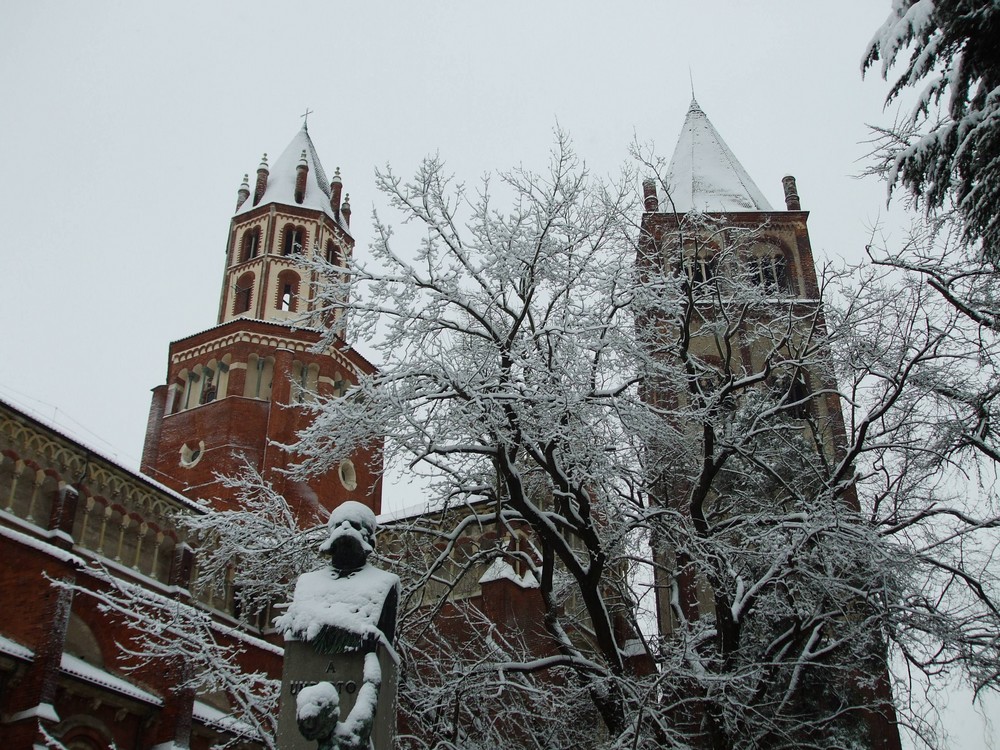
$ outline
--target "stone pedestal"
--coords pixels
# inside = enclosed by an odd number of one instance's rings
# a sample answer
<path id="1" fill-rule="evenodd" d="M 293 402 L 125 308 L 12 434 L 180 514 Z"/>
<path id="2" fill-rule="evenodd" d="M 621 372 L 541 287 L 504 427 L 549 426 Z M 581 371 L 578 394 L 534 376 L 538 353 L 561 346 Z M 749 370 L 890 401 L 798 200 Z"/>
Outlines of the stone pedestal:
<path id="1" fill-rule="evenodd" d="M 286 640 L 278 730 L 278 747 L 282 750 L 317 750 L 317 743 L 301 736 L 296 719 L 296 696 L 301 689 L 323 681 L 331 683 L 337 689 L 340 701 L 340 715 L 342 720 L 348 716 L 355 705 L 357 693 L 362 686 L 365 654 L 360 652 L 328 654 L 321 653 L 311 642 Z M 398 658 L 394 651 L 380 642 L 375 648 L 381 670 L 382 678 L 372 735 L 372 749 L 377 750 L 392 750 L 396 727 L 396 702 L 398 671 Z"/>

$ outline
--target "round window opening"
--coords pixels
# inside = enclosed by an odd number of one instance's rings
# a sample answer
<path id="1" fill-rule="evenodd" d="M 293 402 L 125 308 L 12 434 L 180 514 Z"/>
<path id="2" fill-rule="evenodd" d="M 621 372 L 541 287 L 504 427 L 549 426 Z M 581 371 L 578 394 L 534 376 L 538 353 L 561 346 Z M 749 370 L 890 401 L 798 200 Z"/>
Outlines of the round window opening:
<path id="1" fill-rule="evenodd" d="M 186 443 L 181 447 L 180 454 L 180 465 L 185 468 L 190 468 L 198 463 L 204 452 L 204 441 L 202 440 L 194 447 L 189 447 Z"/>
<path id="2" fill-rule="evenodd" d="M 346 489 L 352 491 L 357 488 L 357 477 L 354 465 L 349 459 L 344 459 L 339 466 L 339 477 L 341 482 Z"/>

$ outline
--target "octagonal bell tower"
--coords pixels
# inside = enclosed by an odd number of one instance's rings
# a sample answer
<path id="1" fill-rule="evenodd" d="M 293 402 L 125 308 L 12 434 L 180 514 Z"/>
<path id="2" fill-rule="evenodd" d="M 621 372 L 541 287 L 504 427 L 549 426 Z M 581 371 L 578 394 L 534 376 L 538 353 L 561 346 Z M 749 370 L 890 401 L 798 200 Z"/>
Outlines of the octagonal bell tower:
<path id="1" fill-rule="evenodd" d="M 224 323 L 237 317 L 281 321 L 299 320 L 312 309 L 307 289 L 311 279 L 302 278 L 301 261 L 318 254 L 337 265 L 353 252 L 354 241 L 349 232 L 351 210 L 348 200 L 342 200 L 342 182 L 338 167 L 332 180 L 328 180 L 305 124 L 270 168 L 266 152 L 258 167 L 252 195 L 247 175 L 239 189 L 236 212 L 231 221 L 225 274 L 217 322 Z"/>
<path id="2" fill-rule="evenodd" d="M 237 494 L 221 482 L 219 476 L 234 476 L 250 465 L 284 495 L 304 524 L 325 520 L 327 512 L 347 499 L 359 500 L 379 513 L 381 454 L 374 448 L 342 462 L 338 469 L 306 483 L 291 481 L 282 470 L 295 460 L 287 448 L 312 419 L 307 403 L 316 396 L 338 395 L 375 367 L 339 336 L 327 350 L 317 351 L 321 324 L 339 323 L 340 307 L 318 311 L 310 293 L 315 276 L 303 262 L 319 256 L 339 267 L 353 254 L 354 240 L 350 233 L 350 207 L 338 169 L 328 181 L 305 123 L 272 166 L 264 154 L 251 189 L 248 174 L 239 188 L 235 213 L 231 219 L 216 326 L 171 343 L 165 382 L 154 389 L 142 461 L 143 473 L 192 498 L 210 500 L 217 509 L 237 507 Z"/>

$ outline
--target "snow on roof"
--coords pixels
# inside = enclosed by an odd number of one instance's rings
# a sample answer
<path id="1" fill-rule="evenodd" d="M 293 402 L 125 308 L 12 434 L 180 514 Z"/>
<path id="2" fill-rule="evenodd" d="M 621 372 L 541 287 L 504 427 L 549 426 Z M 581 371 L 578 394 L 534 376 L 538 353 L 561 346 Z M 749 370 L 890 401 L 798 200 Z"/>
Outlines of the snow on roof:
<path id="1" fill-rule="evenodd" d="M 4 407 L 75 444 L 82 450 L 116 467 L 126 473 L 177 501 L 188 509 L 198 513 L 204 513 L 205 509 L 189 498 L 122 462 L 75 435 L 62 425 L 58 425 L 29 407 L 14 404 L 6 399 L 0 397 L 0 407 Z"/>
<path id="2" fill-rule="evenodd" d="M 385 510 L 377 515 L 377 522 L 379 526 L 386 525 L 390 525 L 394 522 L 402 521 L 417 518 L 434 513 L 435 511 L 427 500 L 403 505 L 401 507 Z"/>
<path id="3" fill-rule="evenodd" d="M 252 199 L 248 200 L 237 210 L 236 215 L 244 214 L 260 206 L 272 203 L 303 207 L 324 212 L 346 230 L 346 226 L 340 223 L 340 217 L 333 210 L 330 203 L 331 193 L 330 184 L 308 132 L 305 123 L 276 161 L 270 166 L 266 189 L 259 202 L 255 205 Z M 298 166 L 303 150 L 309 169 L 304 197 L 301 204 L 296 203 L 294 195 Z"/>
<path id="4" fill-rule="evenodd" d="M 31 661 L 35 658 L 33 651 L 3 636 L 0 636 L 0 653 L 19 659 L 26 661 Z"/>
<path id="5" fill-rule="evenodd" d="M 222 730 L 246 737 L 260 738 L 253 726 L 204 702 L 196 700 L 193 705 L 193 718 L 204 725 L 213 726 Z"/>
<path id="6" fill-rule="evenodd" d="M 61 669 L 64 673 L 78 678 L 86 682 L 108 689 L 125 696 L 156 706 L 163 706 L 163 700 L 158 696 L 140 688 L 125 680 L 69 654 L 63 653 L 61 659 Z"/>
<path id="7" fill-rule="evenodd" d="M 22 545 L 30 547 L 61 561 L 71 563 L 83 568 L 87 564 L 81 557 L 40 539 L 20 532 L 5 526 L 0 526 L 0 535 L 13 540 Z M 18 520 L 6 511 L 0 510 L 0 514 L 13 520 Z M 41 533 L 48 537 L 52 536 L 52 532 L 48 530 L 41 530 Z"/>
<path id="8" fill-rule="evenodd" d="M 774 210 L 711 123 L 693 97 L 665 179 L 673 204 L 668 200 L 661 202 L 661 211 L 684 213 L 693 210 L 704 212 L 755 211 L 770 211 Z"/>
<path id="9" fill-rule="evenodd" d="M 384 604 L 391 590 L 399 586 L 399 576 L 367 564 L 365 567 L 343 578 L 338 578 L 327 568 L 303 574 L 297 581 L 292 601 L 286 612 L 275 620 L 276 627 L 285 632 L 285 636 L 305 640 L 314 640 L 325 627 L 333 627 L 362 636 L 380 636 L 378 625 Z"/>
<path id="10" fill-rule="evenodd" d="M 291 333 L 302 331 L 315 334 L 321 334 L 321 329 L 313 329 L 295 322 L 289 322 L 240 316 L 216 324 L 171 342 L 171 347 L 179 343 L 225 327 L 235 327 L 247 322 L 283 328 Z M 349 365 L 357 367 L 356 363 L 349 362 L 352 356 L 358 358 L 371 367 L 376 368 L 369 357 L 362 353 L 356 344 L 348 343 L 343 337 L 338 335 L 332 351 L 347 360 Z"/>
<path id="11" fill-rule="evenodd" d="M 480 584 L 501 580 L 508 580 L 523 588 L 538 588 L 539 584 L 533 573 L 529 569 L 523 576 L 519 576 L 511 565 L 506 561 L 501 558 L 496 558 L 487 570 L 483 573 L 478 582 Z"/>

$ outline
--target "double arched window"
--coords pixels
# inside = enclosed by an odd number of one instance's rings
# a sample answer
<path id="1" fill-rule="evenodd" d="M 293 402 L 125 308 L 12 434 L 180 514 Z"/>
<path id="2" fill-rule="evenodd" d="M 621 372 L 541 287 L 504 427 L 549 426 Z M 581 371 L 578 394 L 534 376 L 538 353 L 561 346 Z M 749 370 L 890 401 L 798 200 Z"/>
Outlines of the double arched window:
<path id="1" fill-rule="evenodd" d="M 296 404 L 314 400 L 318 388 L 319 378 L 319 364 L 308 364 L 295 360 L 292 366 L 293 400 Z"/>
<path id="2" fill-rule="evenodd" d="M 270 399 L 273 378 L 274 362 L 274 357 L 261 357 L 256 354 L 250 354 L 247 363 L 244 397 L 266 400 Z"/>
<path id="3" fill-rule="evenodd" d="M 302 254 L 306 245 L 306 231 L 303 226 L 285 225 L 282 238 L 282 255 L 287 256 Z"/>
<path id="4" fill-rule="evenodd" d="M 786 292 L 788 288 L 786 269 L 786 262 L 784 254 L 778 248 L 766 248 L 764 253 L 756 254 L 748 260 L 748 276 L 751 283 L 760 286 L 766 293 L 775 293 Z"/>
<path id="5" fill-rule="evenodd" d="M 220 361 L 213 359 L 204 364 L 196 364 L 189 370 L 182 370 L 179 374 L 179 386 L 177 407 L 168 409 L 168 413 L 174 413 L 223 399 L 227 396 L 231 355 L 226 354 Z"/>

